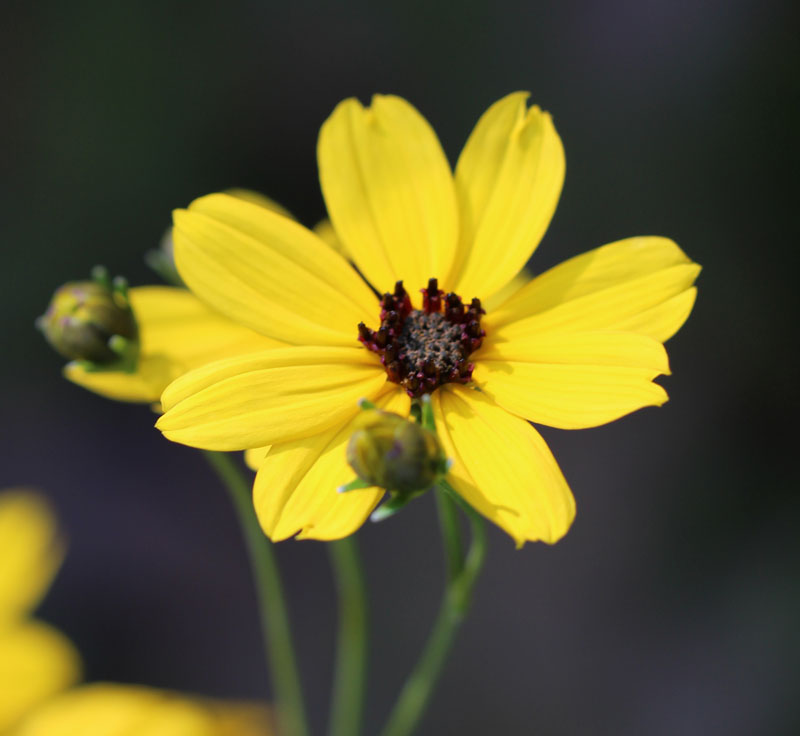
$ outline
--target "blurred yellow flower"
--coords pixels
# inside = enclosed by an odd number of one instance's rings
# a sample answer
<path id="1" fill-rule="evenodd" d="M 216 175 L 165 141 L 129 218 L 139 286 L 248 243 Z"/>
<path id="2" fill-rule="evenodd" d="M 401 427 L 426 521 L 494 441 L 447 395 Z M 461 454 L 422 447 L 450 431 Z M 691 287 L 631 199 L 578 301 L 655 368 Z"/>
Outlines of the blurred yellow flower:
<path id="1" fill-rule="evenodd" d="M 19 728 L 13 731 L 13 736 L 269 736 L 273 733 L 269 718 L 269 713 L 265 708 L 190 697 L 144 687 L 103 683 L 97 683 L 76 688 L 53 698 L 23 721 Z"/>
<path id="2" fill-rule="evenodd" d="M 8 490 L 0 493 L 0 733 L 11 727 L 30 709 L 78 680 L 81 668 L 78 654 L 66 637 L 48 625 L 30 619 L 29 615 L 44 595 L 63 559 L 63 547 L 58 539 L 55 520 L 46 502 L 32 491 Z"/>
<path id="3" fill-rule="evenodd" d="M 135 371 L 129 373 L 122 370 L 91 370 L 79 361 L 70 362 L 64 368 L 64 374 L 67 379 L 102 396 L 120 401 L 150 403 L 157 402 L 164 388 L 173 380 L 189 370 L 224 357 L 244 354 L 279 346 L 279 342 L 258 334 L 227 319 L 205 305 L 195 296 L 185 289 L 166 286 L 133 287 L 129 291 L 130 302 L 139 328 L 140 352 Z"/>
<path id="4" fill-rule="evenodd" d="M 640 408 L 664 403 L 668 396 L 653 379 L 670 371 L 662 343 L 680 328 L 693 307 L 698 269 L 671 239 L 641 236 L 599 247 L 543 273 L 496 305 L 489 301 L 518 276 L 547 228 L 561 191 L 565 168 L 564 151 L 549 114 L 526 104 L 526 93 L 514 93 L 493 104 L 479 120 L 452 173 L 432 128 L 408 102 L 395 96 L 375 96 L 369 108 L 352 98 L 340 103 L 319 132 L 318 159 L 322 190 L 340 248 L 359 271 L 317 235 L 293 221 L 224 194 L 206 196 L 175 212 L 175 258 L 182 279 L 201 299 L 237 323 L 290 346 L 219 361 L 186 374 L 170 385 L 161 397 L 166 412 L 157 425 L 170 440 L 213 450 L 251 449 L 250 462 L 261 460 L 254 487 L 255 507 L 264 531 L 275 540 L 293 536 L 329 539 L 345 536 L 360 526 L 383 495 L 380 488 L 337 495 L 335 488 L 352 478 L 344 453 L 361 396 L 406 417 L 411 397 L 431 393 L 439 436 L 453 464 L 447 479 L 471 505 L 508 532 L 519 543 L 536 540 L 553 543 L 566 533 L 576 512 L 572 494 L 546 443 L 529 422 L 570 429 L 599 426 Z"/>

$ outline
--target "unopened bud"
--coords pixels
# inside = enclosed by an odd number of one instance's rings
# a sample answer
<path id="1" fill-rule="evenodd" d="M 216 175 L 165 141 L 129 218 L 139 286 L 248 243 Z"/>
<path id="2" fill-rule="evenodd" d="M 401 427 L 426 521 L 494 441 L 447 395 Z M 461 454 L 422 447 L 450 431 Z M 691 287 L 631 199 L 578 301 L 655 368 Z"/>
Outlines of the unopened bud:
<path id="1" fill-rule="evenodd" d="M 134 315 L 128 300 L 125 282 L 119 278 L 112 285 L 104 269 L 96 269 L 93 281 L 70 282 L 56 290 L 45 314 L 37 320 L 37 325 L 57 352 L 69 359 L 83 361 L 101 366 L 119 362 L 138 344 L 138 330 Z"/>
<path id="2" fill-rule="evenodd" d="M 375 409 L 368 409 L 361 412 L 356 420 L 356 429 L 350 439 L 347 449 L 347 460 L 358 476 L 369 484 L 400 493 L 412 493 L 425 490 L 430 487 L 447 471 L 447 461 L 436 435 L 419 424 L 395 414 Z"/>

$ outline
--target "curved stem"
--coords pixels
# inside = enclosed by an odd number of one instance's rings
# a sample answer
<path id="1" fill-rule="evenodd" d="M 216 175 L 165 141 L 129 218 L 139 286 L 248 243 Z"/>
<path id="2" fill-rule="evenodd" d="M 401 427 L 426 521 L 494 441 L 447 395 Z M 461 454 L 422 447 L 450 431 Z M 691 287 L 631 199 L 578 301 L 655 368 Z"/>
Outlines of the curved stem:
<path id="1" fill-rule="evenodd" d="M 442 532 L 446 563 L 447 578 L 450 582 L 459 575 L 463 568 L 463 549 L 457 509 L 455 503 L 442 488 L 434 488 L 440 527 Z"/>
<path id="2" fill-rule="evenodd" d="M 367 662 L 368 599 L 363 568 L 355 534 L 327 544 L 335 577 L 339 604 L 338 614 L 339 618 L 338 635 L 329 732 L 331 736 L 358 736 L 361 732 L 366 684 Z"/>
<path id="3" fill-rule="evenodd" d="M 469 608 L 474 586 L 484 562 L 487 548 L 485 529 L 482 518 L 469 507 L 468 515 L 470 522 L 472 538 L 470 548 L 459 572 L 449 577 L 441 607 L 420 658 L 405 684 L 380 736 L 409 736 L 420 721 L 451 649 L 460 624 Z M 453 535 L 458 528 L 457 523 L 450 523 L 454 518 L 452 506 L 449 515 L 439 515 L 449 572 L 453 569 L 452 557 L 455 546 Z M 445 503 L 452 504 L 452 500 L 447 498 Z M 441 481 L 443 491 L 447 485 Z"/>
<path id="4" fill-rule="evenodd" d="M 307 723 L 300 679 L 292 642 L 288 612 L 282 583 L 272 542 L 264 534 L 255 515 L 251 498 L 251 484 L 245 477 L 233 457 L 228 453 L 203 450 L 203 454 L 228 490 L 238 516 L 250 562 L 260 609 L 260 620 L 268 664 L 275 692 L 281 732 L 284 736 L 308 736 L 309 731 Z"/>

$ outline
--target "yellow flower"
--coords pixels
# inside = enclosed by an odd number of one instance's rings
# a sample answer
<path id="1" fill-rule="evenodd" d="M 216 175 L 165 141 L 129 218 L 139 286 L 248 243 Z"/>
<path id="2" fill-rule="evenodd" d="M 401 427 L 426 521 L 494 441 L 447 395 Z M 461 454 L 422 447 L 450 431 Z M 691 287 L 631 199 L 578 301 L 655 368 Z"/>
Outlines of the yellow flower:
<path id="1" fill-rule="evenodd" d="M 77 652 L 63 635 L 48 625 L 27 618 L 46 592 L 63 558 L 63 548 L 58 540 L 55 521 L 46 503 L 33 492 L 11 490 L 0 493 L 0 733 L 4 733 L 34 706 L 77 681 L 80 674 L 80 662 Z"/>
<path id="2" fill-rule="evenodd" d="M 24 720 L 20 727 L 13 732 L 13 736 L 127 736 L 131 734 L 138 736 L 269 736 L 272 732 L 266 709 L 255 706 L 240 705 L 189 697 L 144 687 L 99 683 L 80 687 L 55 697 Z"/>
<path id="3" fill-rule="evenodd" d="M 267 710 L 260 706 L 189 697 L 141 687 L 107 684 L 88 685 L 67 690 L 79 680 L 81 671 L 79 655 L 71 643 L 52 627 L 28 618 L 47 590 L 63 559 L 64 549 L 58 536 L 55 518 L 44 500 L 30 491 L 11 490 L 0 493 L 0 734 L 18 736 L 73 736 L 113 736 L 120 734 L 188 736 L 267 736 L 272 733 Z"/>
<path id="4" fill-rule="evenodd" d="M 670 371 L 662 343 L 677 331 L 692 310 L 698 269 L 671 239 L 636 237 L 600 247 L 541 274 L 493 308 L 485 306 L 521 272 L 553 215 L 562 186 L 565 167 L 563 149 L 548 113 L 526 106 L 526 93 L 514 93 L 493 104 L 477 123 L 452 173 L 434 132 L 412 105 L 395 96 L 375 96 L 367 109 L 353 98 L 340 103 L 320 130 L 318 159 L 322 189 L 335 233 L 363 279 L 339 253 L 301 225 L 225 195 L 206 196 L 174 214 L 176 262 L 183 280 L 199 297 L 233 320 L 290 346 L 213 363 L 180 377 L 161 396 L 166 413 L 157 425 L 170 440 L 214 450 L 251 449 L 250 460 L 261 458 L 254 488 L 254 504 L 264 531 L 275 540 L 293 536 L 329 539 L 345 536 L 361 525 L 382 495 L 380 488 L 337 495 L 335 488 L 353 478 L 344 456 L 361 396 L 383 408 L 407 416 L 411 397 L 431 391 L 438 433 L 452 465 L 447 479 L 471 505 L 507 531 L 520 544 L 532 539 L 553 543 L 566 533 L 575 515 L 574 499 L 551 452 L 530 422 L 571 429 L 599 426 L 640 408 L 664 403 L 668 396 L 652 379 Z"/>

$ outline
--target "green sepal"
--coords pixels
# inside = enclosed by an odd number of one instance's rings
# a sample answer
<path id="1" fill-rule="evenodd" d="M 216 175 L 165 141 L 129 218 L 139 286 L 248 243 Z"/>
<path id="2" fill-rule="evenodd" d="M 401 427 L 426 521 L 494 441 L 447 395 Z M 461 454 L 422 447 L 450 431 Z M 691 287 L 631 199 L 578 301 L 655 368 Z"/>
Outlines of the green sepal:
<path id="1" fill-rule="evenodd" d="M 380 522 L 392 516 L 402 509 L 411 501 L 427 492 L 429 488 L 411 493 L 404 493 L 390 492 L 390 498 L 380 506 L 371 514 L 370 519 L 373 522 Z"/>
<path id="2" fill-rule="evenodd" d="M 354 490 L 364 489 L 372 486 L 369 483 L 362 479 L 357 477 L 348 483 L 337 487 L 337 493 L 345 493 Z"/>

